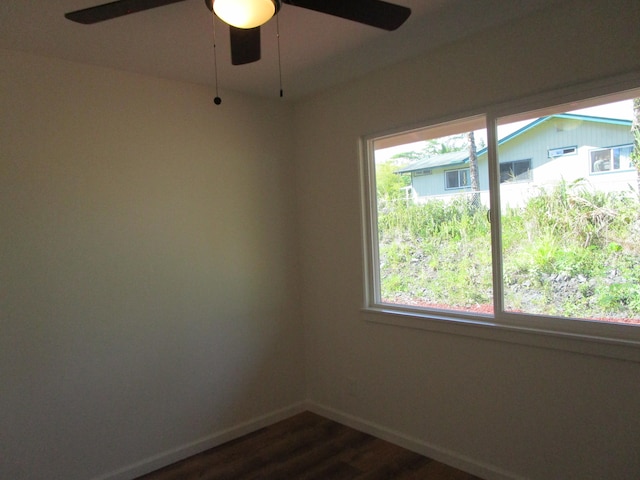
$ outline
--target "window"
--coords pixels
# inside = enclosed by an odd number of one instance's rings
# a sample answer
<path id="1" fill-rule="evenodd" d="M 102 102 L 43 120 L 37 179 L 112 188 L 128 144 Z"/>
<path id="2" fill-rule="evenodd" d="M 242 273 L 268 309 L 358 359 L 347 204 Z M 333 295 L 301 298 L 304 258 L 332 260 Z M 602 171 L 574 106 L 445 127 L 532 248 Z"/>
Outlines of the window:
<path id="1" fill-rule="evenodd" d="M 590 173 L 601 173 L 622 170 L 628 170 L 633 168 L 631 161 L 631 156 L 633 149 L 633 145 L 626 145 L 617 147 L 599 149 L 590 151 Z"/>
<path id="2" fill-rule="evenodd" d="M 518 332 L 554 332 L 572 338 L 607 338 L 640 343 L 640 197 L 637 193 L 637 171 L 632 167 L 632 98 L 640 96 L 640 88 L 629 92 L 580 101 L 571 99 L 570 109 L 562 105 L 535 110 L 508 112 L 475 116 L 366 140 L 369 153 L 365 164 L 367 201 L 367 307 L 373 311 L 402 313 L 402 318 L 451 320 L 454 324 L 471 321 L 502 328 L 517 327 Z M 373 193 L 394 191 L 377 184 L 390 178 L 377 173 L 389 170 L 390 161 L 395 175 L 410 183 L 412 196 Z M 595 172 L 619 170 L 626 175 L 621 181 L 615 176 L 592 177 L 599 181 L 589 182 L 583 177 L 586 164 Z M 573 143 L 577 146 L 550 150 L 545 146 L 556 138 Z M 599 142 L 621 145 L 608 148 L 592 148 Z M 412 175 L 428 167 L 432 175 Z"/>
<path id="3" fill-rule="evenodd" d="M 481 304 L 485 311 L 492 311 L 491 260 L 490 224 L 486 221 L 489 199 L 485 188 L 488 180 L 486 150 L 477 147 L 486 142 L 485 117 L 476 117 L 411 132 L 412 144 L 403 144 L 404 134 L 372 141 L 375 150 L 375 188 L 378 193 L 375 203 L 376 241 L 373 247 L 376 251 L 375 277 L 378 301 L 387 304 L 451 309 L 458 311 L 468 311 L 468 306 Z M 395 196 L 398 190 L 386 187 L 389 182 L 398 182 L 397 176 L 410 178 L 413 196 L 408 204 L 404 195 Z M 412 173 L 425 164 L 433 168 L 430 176 L 417 176 Z M 475 187 L 471 179 L 471 168 L 477 169 Z M 385 175 L 391 165 L 396 173 L 394 178 Z M 447 166 L 465 164 L 464 168 L 446 169 Z M 415 138 L 422 138 L 421 143 L 415 143 Z"/>
<path id="4" fill-rule="evenodd" d="M 451 170 L 445 172 L 445 180 L 447 189 L 467 188 L 470 184 L 469 169 L 460 169 L 458 170 Z"/>
<path id="5" fill-rule="evenodd" d="M 568 147 L 552 149 L 548 150 L 548 158 L 552 158 L 557 157 L 568 155 L 576 155 L 577 153 L 577 146 L 571 146 L 573 147 Z"/>
<path id="6" fill-rule="evenodd" d="M 523 160 L 500 163 L 500 183 L 531 181 L 531 159 Z"/>

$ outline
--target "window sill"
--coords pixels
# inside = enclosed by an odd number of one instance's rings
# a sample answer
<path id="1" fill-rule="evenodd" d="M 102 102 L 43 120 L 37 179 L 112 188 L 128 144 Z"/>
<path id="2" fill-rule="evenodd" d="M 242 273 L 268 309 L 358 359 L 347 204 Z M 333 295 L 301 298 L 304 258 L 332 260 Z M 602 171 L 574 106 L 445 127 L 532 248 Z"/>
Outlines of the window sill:
<path id="1" fill-rule="evenodd" d="M 551 349 L 628 361 L 640 362 L 640 341 L 612 338 L 596 335 L 549 330 L 527 326 L 499 324 L 491 317 L 460 318 L 439 313 L 407 311 L 386 306 L 362 308 L 363 318 L 368 322 L 453 335 L 458 335 L 499 342 L 505 342 L 540 348 Z M 628 327 L 636 329 L 640 327 Z"/>

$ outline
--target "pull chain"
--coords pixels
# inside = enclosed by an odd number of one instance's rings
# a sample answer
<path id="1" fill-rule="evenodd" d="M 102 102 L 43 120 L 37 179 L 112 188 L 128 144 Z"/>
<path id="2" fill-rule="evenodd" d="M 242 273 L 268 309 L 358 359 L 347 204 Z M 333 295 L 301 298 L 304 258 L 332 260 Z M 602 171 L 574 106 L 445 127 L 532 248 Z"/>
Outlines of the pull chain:
<path id="1" fill-rule="evenodd" d="M 214 14 L 212 10 L 212 12 L 213 37 L 214 64 L 215 86 L 215 91 L 216 95 L 214 99 L 214 105 L 221 105 L 222 101 L 218 94 L 218 79 L 217 56 L 216 32 L 215 12 Z"/>
<path id="2" fill-rule="evenodd" d="M 279 81 L 279 85 L 280 89 L 279 93 L 281 98 L 283 97 L 282 74 L 281 60 L 280 43 L 280 39 L 279 18 L 279 14 L 277 14 L 276 17 L 277 42 L 278 56 Z"/>

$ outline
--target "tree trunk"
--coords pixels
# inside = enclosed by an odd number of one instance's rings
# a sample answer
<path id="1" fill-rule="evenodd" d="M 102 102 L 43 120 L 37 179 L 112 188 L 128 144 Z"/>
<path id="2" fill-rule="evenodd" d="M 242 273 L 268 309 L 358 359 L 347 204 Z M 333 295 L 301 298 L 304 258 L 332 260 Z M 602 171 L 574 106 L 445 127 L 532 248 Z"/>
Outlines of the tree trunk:
<path id="1" fill-rule="evenodd" d="M 472 131 L 467 134 L 469 150 L 469 157 L 470 175 L 471 185 L 473 193 L 470 200 L 475 207 L 480 207 L 480 187 L 478 166 L 477 159 L 477 153 L 474 132 Z"/>
<path id="2" fill-rule="evenodd" d="M 633 101 L 633 110 L 634 114 L 631 131 L 634 141 L 633 145 L 634 145 L 631 156 L 632 162 L 636 169 L 637 173 L 637 193 L 640 198 L 640 98 L 635 98 Z"/>

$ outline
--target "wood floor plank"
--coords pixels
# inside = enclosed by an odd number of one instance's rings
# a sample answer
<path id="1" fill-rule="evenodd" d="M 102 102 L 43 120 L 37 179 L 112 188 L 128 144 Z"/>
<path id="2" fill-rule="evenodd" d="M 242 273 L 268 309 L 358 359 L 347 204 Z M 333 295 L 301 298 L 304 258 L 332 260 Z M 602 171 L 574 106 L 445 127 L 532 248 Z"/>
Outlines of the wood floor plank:
<path id="1" fill-rule="evenodd" d="M 390 480 L 477 480 L 481 479 L 385 441 L 309 412 L 304 412 L 290 418 L 254 432 L 139 478 L 137 480 Z"/>

